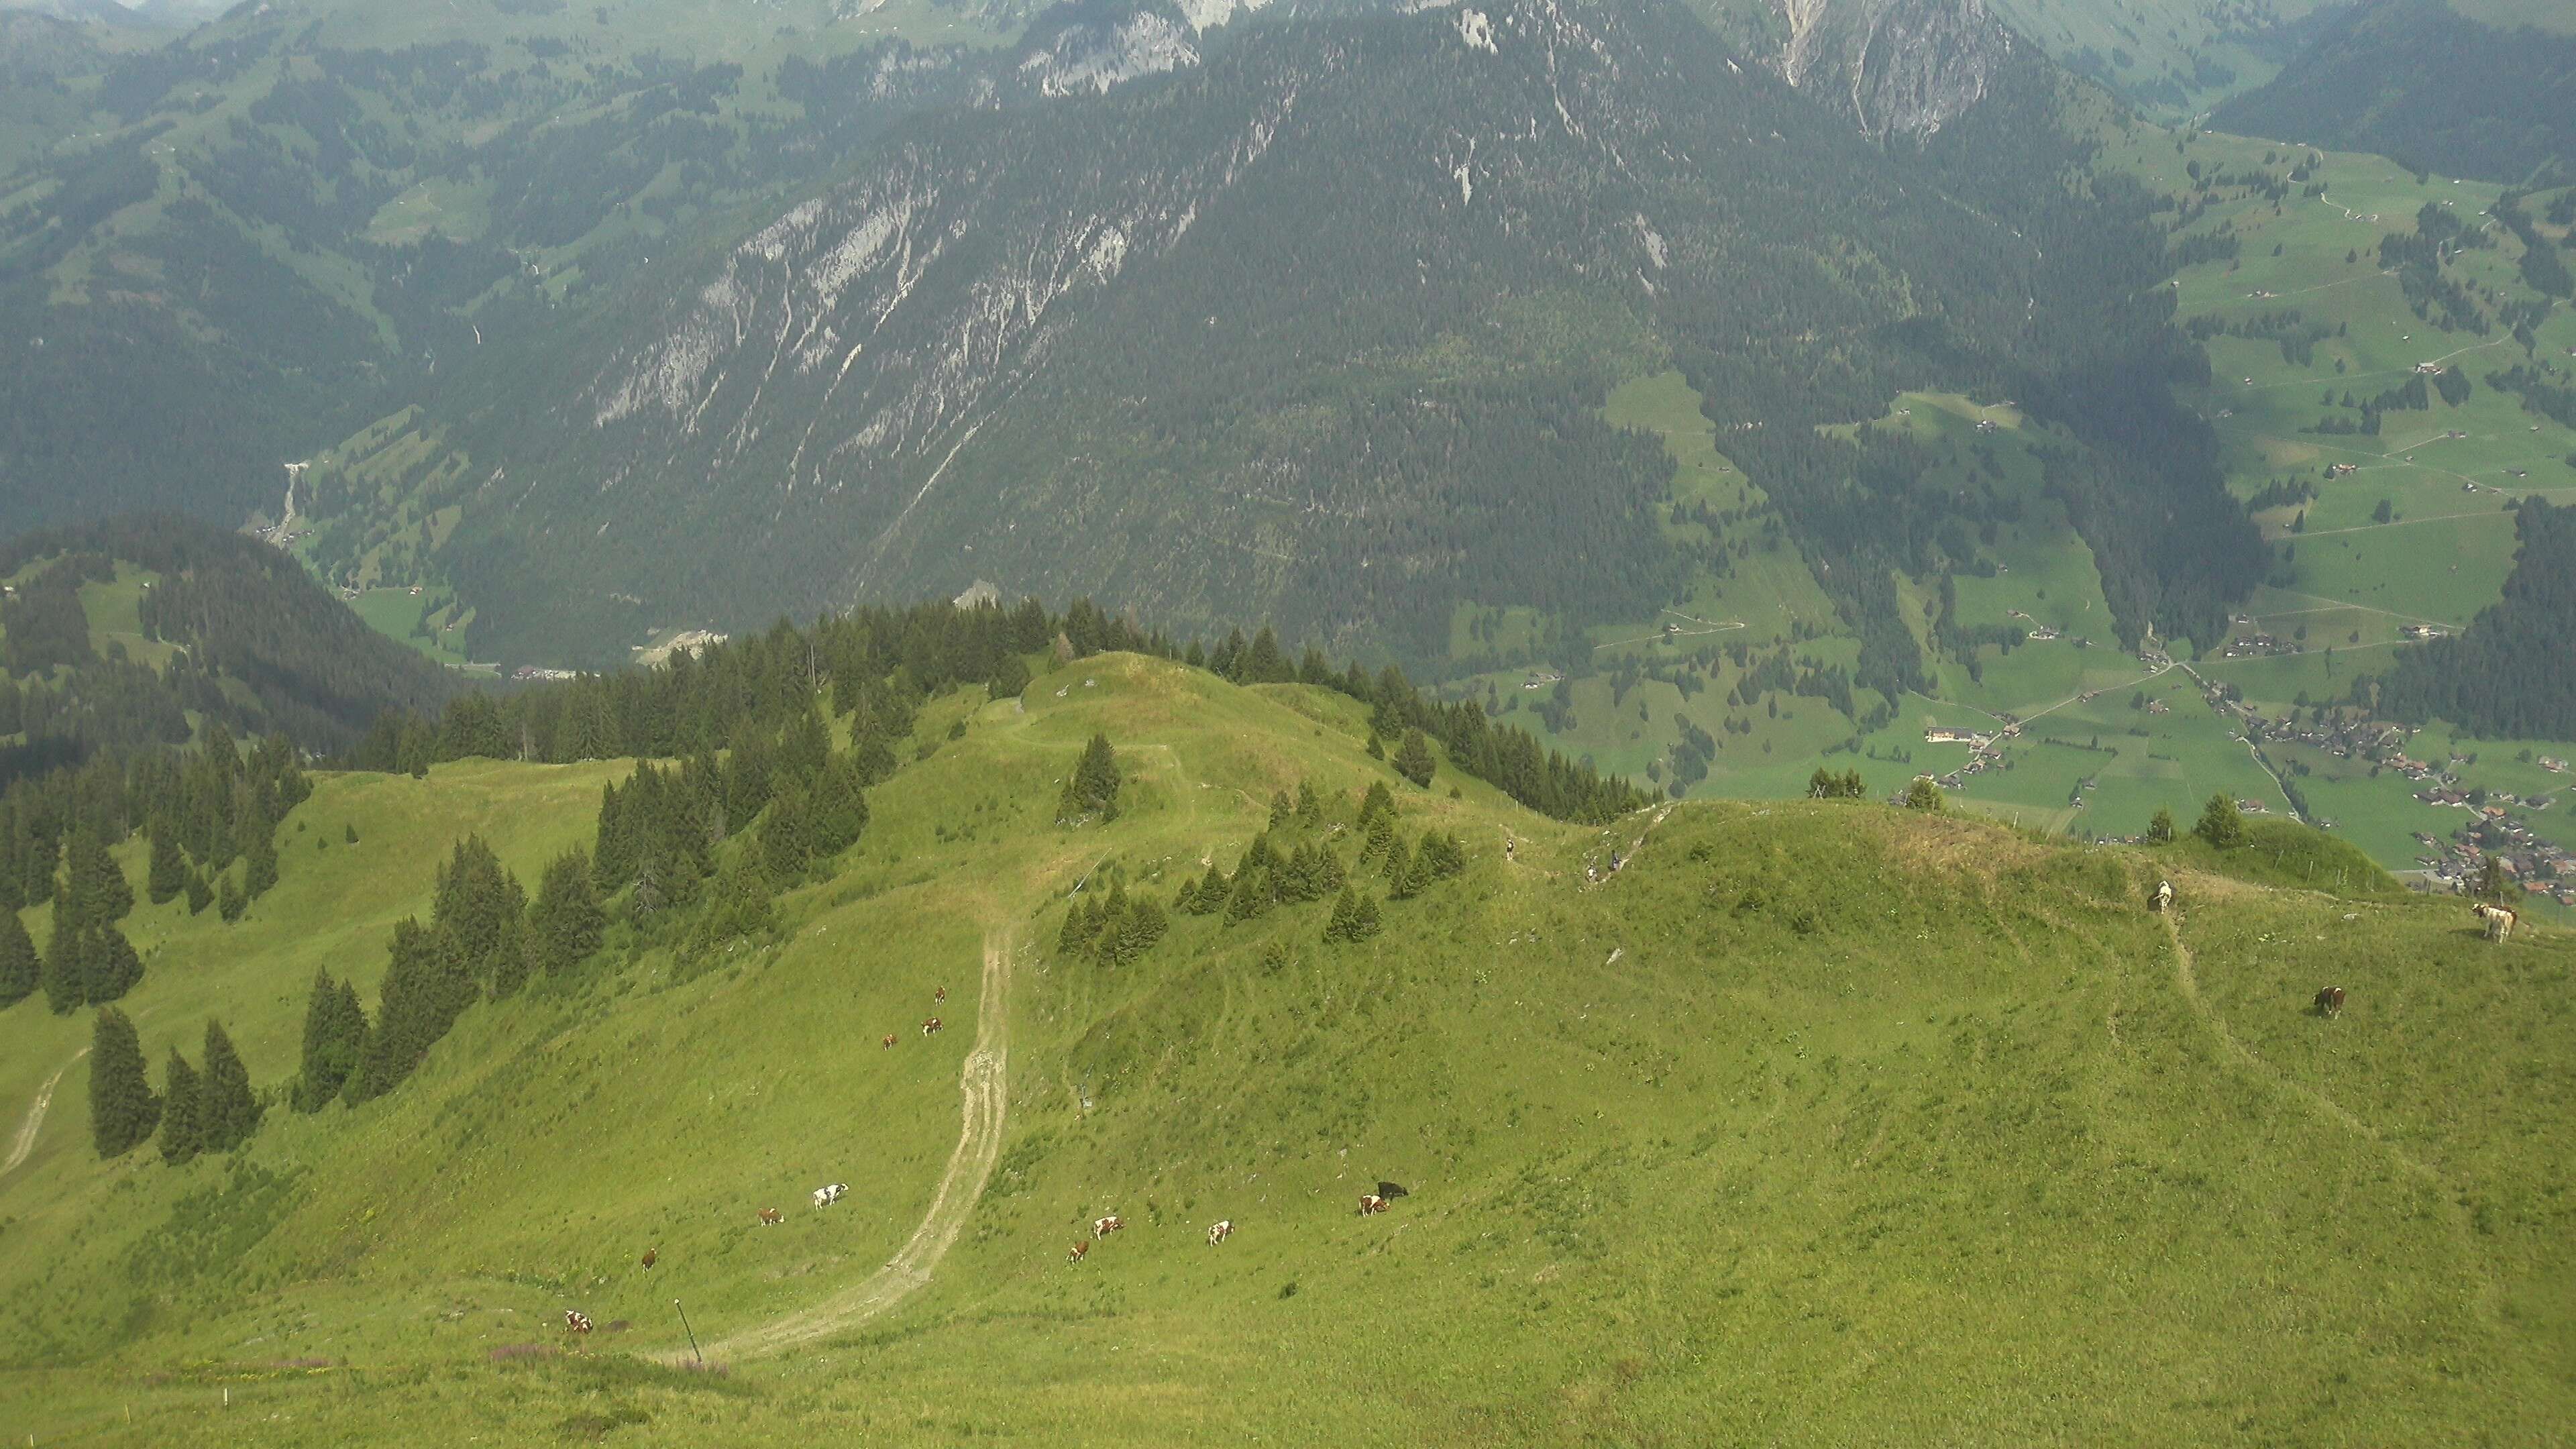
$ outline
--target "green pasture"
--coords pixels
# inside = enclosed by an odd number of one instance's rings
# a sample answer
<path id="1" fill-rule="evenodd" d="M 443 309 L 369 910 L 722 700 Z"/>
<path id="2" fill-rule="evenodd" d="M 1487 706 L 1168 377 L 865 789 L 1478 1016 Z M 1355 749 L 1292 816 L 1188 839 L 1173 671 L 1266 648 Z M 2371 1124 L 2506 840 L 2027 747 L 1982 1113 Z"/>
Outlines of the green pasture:
<path id="1" fill-rule="evenodd" d="M 2274 1443 L 2544 1438 L 2573 1411 L 2563 1294 L 2576 1255 L 2546 1209 L 2569 1152 L 2550 1114 L 2574 1052 L 2562 936 L 2487 948 L 2445 902 L 2266 888 L 2255 852 L 2096 850 L 1860 802 L 1697 803 L 1591 830 L 1537 819 L 1446 771 L 1419 792 L 1361 754 L 1366 718 L 1349 700 L 1289 685 L 1240 690 L 1164 664 L 1107 656 L 1042 675 L 1019 700 L 954 696 L 923 717 L 928 756 L 874 792 L 871 832 L 825 879 L 785 896 L 783 939 L 702 963 L 613 946 L 581 974 L 472 1011 L 409 1085 L 367 1108 L 271 1118 L 243 1153 L 185 1168 L 91 1158 L 74 1066 L 25 1166 L 0 1179 L 1 1418 L 44 1443 L 489 1441 L 750 1444 L 843 1434 L 889 1443 L 1151 1444 L 1479 1438 L 1499 1443 L 2199 1440 L 2252 1434 Z M 586 830 L 597 784 L 621 768 L 464 764 L 413 779 L 331 776 L 287 824 L 285 879 L 239 926 L 142 909 L 154 964 L 128 1003 L 155 1056 L 220 1010 L 263 1088 L 283 1083 L 313 966 L 373 974 L 386 922 L 418 908 L 447 841 L 480 828 L 522 873 Z M 1237 851 L 1300 779 L 1325 792 L 1328 843 L 1372 780 L 1393 785 L 1407 830 L 1453 829 L 1468 843 L 1467 875 L 1387 906 L 1376 941 L 1325 946 L 1320 902 L 1238 923 L 1182 915 L 1152 952 L 1116 971 L 1054 953 L 1066 890 L 1106 875 L 1155 894 Z M 958 1071 L 990 1011 L 1009 1084 L 999 1160 L 926 1282 L 878 1316 L 695 1373 L 672 1299 L 711 1346 L 866 1283 L 920 1222 L 958 1138 Z M 22 1103 L 87 1033 L 29 1003 L 0 1015 L 0 1098 Z M 1094 729 L 1113 738 L 1130 776 L 1118 821 L 1071 831 L 1051 823 L 1060 778 Z M 2178 880 L 2187 959 L 2141 901 L 2159 875 Z M 2303 1012 L 2320 971 L 2357 988 L 2340 1023 Z M 1072 1266 L 1065 1251 L 1105 1211 L 1130 1224 Z M 1383 1217 L 1352 1212 L 1380 1177 L 1412 1189 Z M 602 1330 L 561 1352 L 567 1306 Z M 837 1179 L 851 1196 L 819 1213 L 802 1194 Z M 1595 887 L 1583 875 L 1616 848 L 1627 868 Z M 984 945 L 1010 963 L 984 996 Z"/>

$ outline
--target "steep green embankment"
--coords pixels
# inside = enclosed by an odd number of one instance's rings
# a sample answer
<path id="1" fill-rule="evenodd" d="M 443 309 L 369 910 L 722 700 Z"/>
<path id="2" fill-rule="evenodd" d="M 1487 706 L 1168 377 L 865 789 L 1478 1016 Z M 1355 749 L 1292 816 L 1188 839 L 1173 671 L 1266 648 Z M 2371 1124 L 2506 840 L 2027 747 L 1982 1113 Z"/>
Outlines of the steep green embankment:
<path id="1" fill-rule="evenodd" d="M 1422 792 L 1367 757 L 1359 706 L 1298 685 L 1239 689 L 1175 665 L 1103 655 L 1040 676 L 1018 701 L 955 693 L 924 707 L 902 770 L 871 792 L 874 824 L 828 879 L 781 898 L 788 938 L 684 967 L 665 952 L 619 955 L 468 1014 L 408 1084 L 362 1109 L 271 1116 L 242 1155 L 171 1169 L 145 1151 L 102 1165 L 86 1141 L 86 1024 L 22 1005 L 0 1015 L 0 1101 L 15 1115 L 62 1071 L 27 1161 L 0 1177 L 0 1424 L 46 1441 L 773 1443 L 819 1435 L 904 1443 L 1624 1442 L 2416 1441 L 2476 1431 L 2528 1443 L 2576 1414 L 2563 1115 L 2576 1032 L 2561 938 L 2481 943 L 2456 903 L 2266 889 L 2207 853 L 2067 849 L 1979 824 L 1854 804 L 1682 805 L 1594 830 L 1548 823 L 1444 768 Z M 283 828 L 285 878 L 234 928 L 145 906 L 126 925 L 152 968 L 126 1002 L 154 1062 L 220 1008 L 263 1088 L 286 1079 L 313 970 L 353 971 L 372 1009 L 386 926 L 426 900 L 450 841 L 479 830 L 524 878 L 588 829 L 598 786 L 625 767 L 461 763 L 407 776 L 329 776 Z M 1375 940 L 1326 945 L 1327 900 L 1244 919 L 1175 913 L 1162 940 L 1114 968 L 1057 950 L 1068 889 L 1109 879 L 1168 906 L 1182 882 L 1235 859 L 1301 781 L 1317 788 L 1323 820 L 1277 830 L 1280 848 L 1325 846 L 1374 895 L 1387 887 L 1346 829 L 1371 782 L 1394 790 L 1404 835 L 1456 831 L 1467 868 L 1382 909 Z M 1063 783 L 1094 730 L 1107 733 L 1128 776 L 1113 823 L 1057 825 Z M 2178 931 L 2139 904 L 2160 872 L 2183 887 Z M 692 1373 L 674 1297 L 725 1374 Z M 1129 1227 L 1067 1264 L 1091 1217 L 1114 1211 Z M 1381 1176 L 1412 1189 L 1382 1217 L 1352 1211 Z M 2328 981 L 2351 993 L 2340 1021 L 2304 1011 Z M 567 1307 L 601 1330 L 558 1357 Z M 804 1194 L 837 1180 L 850 1197 L 818 1212 Z"/>

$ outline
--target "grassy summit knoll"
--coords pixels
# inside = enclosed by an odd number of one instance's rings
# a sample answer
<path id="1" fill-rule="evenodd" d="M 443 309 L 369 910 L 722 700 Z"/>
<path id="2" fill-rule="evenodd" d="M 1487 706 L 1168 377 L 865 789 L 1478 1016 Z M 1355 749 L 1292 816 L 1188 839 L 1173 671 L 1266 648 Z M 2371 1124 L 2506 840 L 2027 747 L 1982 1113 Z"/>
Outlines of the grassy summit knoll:
<path id="1" fill-rule="evenodd" d="M 621 945 L 504 1003 L 477 1005 L 392 1095 L 306 1117 L 278 1102 L 247 1149 L 172 1169 L 145 1149 L 102 1164 L 87 1138 L 87 1021 L 24 1003 L 0 1015 L 0 1134 L 61 1073 L 26 1158 L 0 1177 L 0 1426 L 43 1443 L 1027 1443 L 1518 1443 L 2539 1442 L 2576 1419 L 2576 1293 L 2566 1121 L 2576 1030 L 2566 937 L 2478 940 L 2462 907 L 2361 884 L 2337 895 L 2287 886 L 2293 835 L 2230 852 L 2067 847 L 1969 820 L 1846 802 L 1678 804 L 1592 829 L 1548 822 L 1442 765 L 1425 791 L 1369 756 L 1360 706 L 1306 686 L 1235 687 L 1177 664 L 1106 654 L 1039 676 L 1018 699 L 954 693 L 923 708 L 905 765 L 870 794 L 872 824 L 825 878 L 779 897 L 777 934 L 694 957 Z M 427 907 L 437 864 L 470 829 L 525 878 L 588 829 L 599 786 L 629 766 L 466 763 L 408 776 L 326 776 L 280 830 L 284 878 L 239 924 L 146 905 L 126 925 L 151 968 L 124 1002 L 155 1065 L 219 1009 L 262 1091 L 283 1094 L 315 966 L 355 976 L 372 1012 L 390 922 Z M 1376 936 L 1327 943 L 1337 898 L 1193 915 L 1176 899 L 1265 831 L 1279 858 L 1333 863 L 1379 910 Z M 1371 785 L 1391 791 L 1401 845 L 1454 834 L 1464 869 L 1397 900 L 1357 818 Z M 1161 906 L 1169 930 L 1122 960 L 1062 945 L 1074 885 Z M 1060 824 L 1065 780 L 1097 731 L 1124 775 L 1114 820 Z M 1354 1210 L 1382 1178 L 1411 1189 L 1380 1216 Z M 2173 919 L 2143 907 L 2160 875 L 2181 888 Z M 2339 1020 L 2306 1010 L 2325 984 L 2348 990 Z M 718 1372 L 695 1372 L 675 1297 Z M 1066 1260 L 1105 1213 L 1128 1226 Z"/>

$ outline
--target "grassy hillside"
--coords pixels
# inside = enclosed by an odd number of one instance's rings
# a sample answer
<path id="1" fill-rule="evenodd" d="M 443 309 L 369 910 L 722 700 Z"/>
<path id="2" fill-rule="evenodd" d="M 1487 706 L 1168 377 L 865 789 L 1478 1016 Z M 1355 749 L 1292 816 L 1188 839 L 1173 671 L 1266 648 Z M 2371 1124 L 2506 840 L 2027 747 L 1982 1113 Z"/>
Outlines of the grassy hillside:
<path id="1" fill-rule="evenodd" d="M 0 1098 L 11 1120 L 61 1071 L 27 1160 L 0 1176 L 0 1422 L 45 1441 L 766 1443 L 821 1433 L 904 1443 L 1454 1442 L 2131 1441 L 2401 1442 L 2469 1433 L 2533 1442 L 2576 1413 L 2563 1106 L 2576 1045 L 2563 937 L 2481 943 L 2458 907 L 2351 882 L 2342 897 L 2249 879 L 2287 869 L 2256 854 L 2068 848 L 1972 821 L 1852 804 L 1682 804 L 1598 831 L 1552 824 L 1445 770 L 1420 792 L 1366 756 L 1358 706 L 1297 685 L 1238 689 L 1176 665 L 1105 655 L 1039 677 L 1020 699 L 937 699 L 838 872 L 785 898 L 785 939 L 705 964 L 615 951 L 505 1007 L 477 1007 L 394 1096 L 305 1118 L 278 1107 L 242 1154 L 180 1168 L 88 1150 L 83 1024 L 23 1004 L 0 1016 Z M 152 968 L 127 1002 L 155 1059 L 219 1009 L 263 1088 L 284 1083 L 312 970 L 356 971 L 370 996 L 388 922 L 426 907 L 433 863 L 470 828 L 524 875 L 586 829 L 598 785 L 624 767 L 472 764 L 407 777 L 329 776 L 283 828 L 284 879 L 236 927 L 145 909 L 128 926 Z M 1275 837 L 1355 853 L 1345 827 L 1369 783 L 1394 788 L 1405 830 L 1456 830 L 1469 868 L 1385 909 L 1375 941 L 1326 946 L 1322 902 L 1241 921 L 1179 914 L 1159 945 L 1114 970 L 1054 949 L 1074 883 L 1154 893 L 1235 856 L 1300 781 L 1322 792 L 1325 820 Z M 1054 824 L 1060 782 L 1097 729 L 1130 774 L 1113 824 Z M 1130 1225 L 1069 1265 L 1066 1247 L 1110 1211 Z M 1383 1217 L 1352 1206 L 1382 1176 L 1412 1189 Z M 2174 922 L 2140 908 L 2160 873 L 2182 886 Z M 674 1297 L 722 1372 L 693 1372 Z M 2340 1021 L 2303 1010 L 2325 983 L 2351 994 Z M 566 1307 L 602 1330 L 561 1354 Z M 834 1180 L 850 1197 L 818 1212 L 803 1194 Z"/>

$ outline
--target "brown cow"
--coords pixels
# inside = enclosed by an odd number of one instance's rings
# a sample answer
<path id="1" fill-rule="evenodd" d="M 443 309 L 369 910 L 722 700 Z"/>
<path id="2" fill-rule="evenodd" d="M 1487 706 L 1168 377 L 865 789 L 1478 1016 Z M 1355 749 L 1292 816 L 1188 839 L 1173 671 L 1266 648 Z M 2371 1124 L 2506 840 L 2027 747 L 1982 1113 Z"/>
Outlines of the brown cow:
<path id="1" fill-rule="evenodd" d="M 2345 996 L 2344 989 L 2338 986 L 2321 987 L 2315 994 L 2314 1005 L 2318 1014 L 2322 1016 L 2338 1015 L 2344 1004 Z"/>
<path id="2" fill-rule="evenodd" d="M 1072 1263 L 1079 1263 L 1085 1260 L 1091 1247 L 1091 1242 L 1087 1240 L 1081 1240 L 1072 1245 L 1069 1251 L 1067 1262 Z"/>
<path id="3" fill-rule="evenodd" d="M 761 1209 L 757 1217 L 761 1226 L 774 1226 L 783 1224 L 783 1214 L 777 1209 L 773 1207 Z"/>
<path id="4" fill-rule="evenodd" d="M 1362 1195 L 1359 1200 L 1358 1215 L 1366 1215 L 1384 1212 L 1389 1206 L 1386 1198 L 1374 1193 Z"/>
<path id="5" fill-rule="evenodd" d="M 935 989 L 934 998 L 935 1002 L 944 1003 L 946 992 L 943 985 Z"/>
<path id="6" fill-rule="evenodd" d="M 1108 1215 L 1095 1220 L 1092 1228 L 1094 1239 L 1103 1238 L 1112 1233 L 1123 1230 L 1125 1225 L 1122 1218 L 1116 1215 Z"/>
<path id="7" fill-rule="evenodd" d="M 656 1265 L 658 1258 L 658 1249 L 649 1249 L 640 1260 L 642 1269 L 649 1270 Z"/>
<path id="8" fill-rule="evenodd" d="M 898 1039 L 895 1034 L 889 1033 L 882 1038 L 882 1048 L 889 1049 L 896 1045 Z"/>

